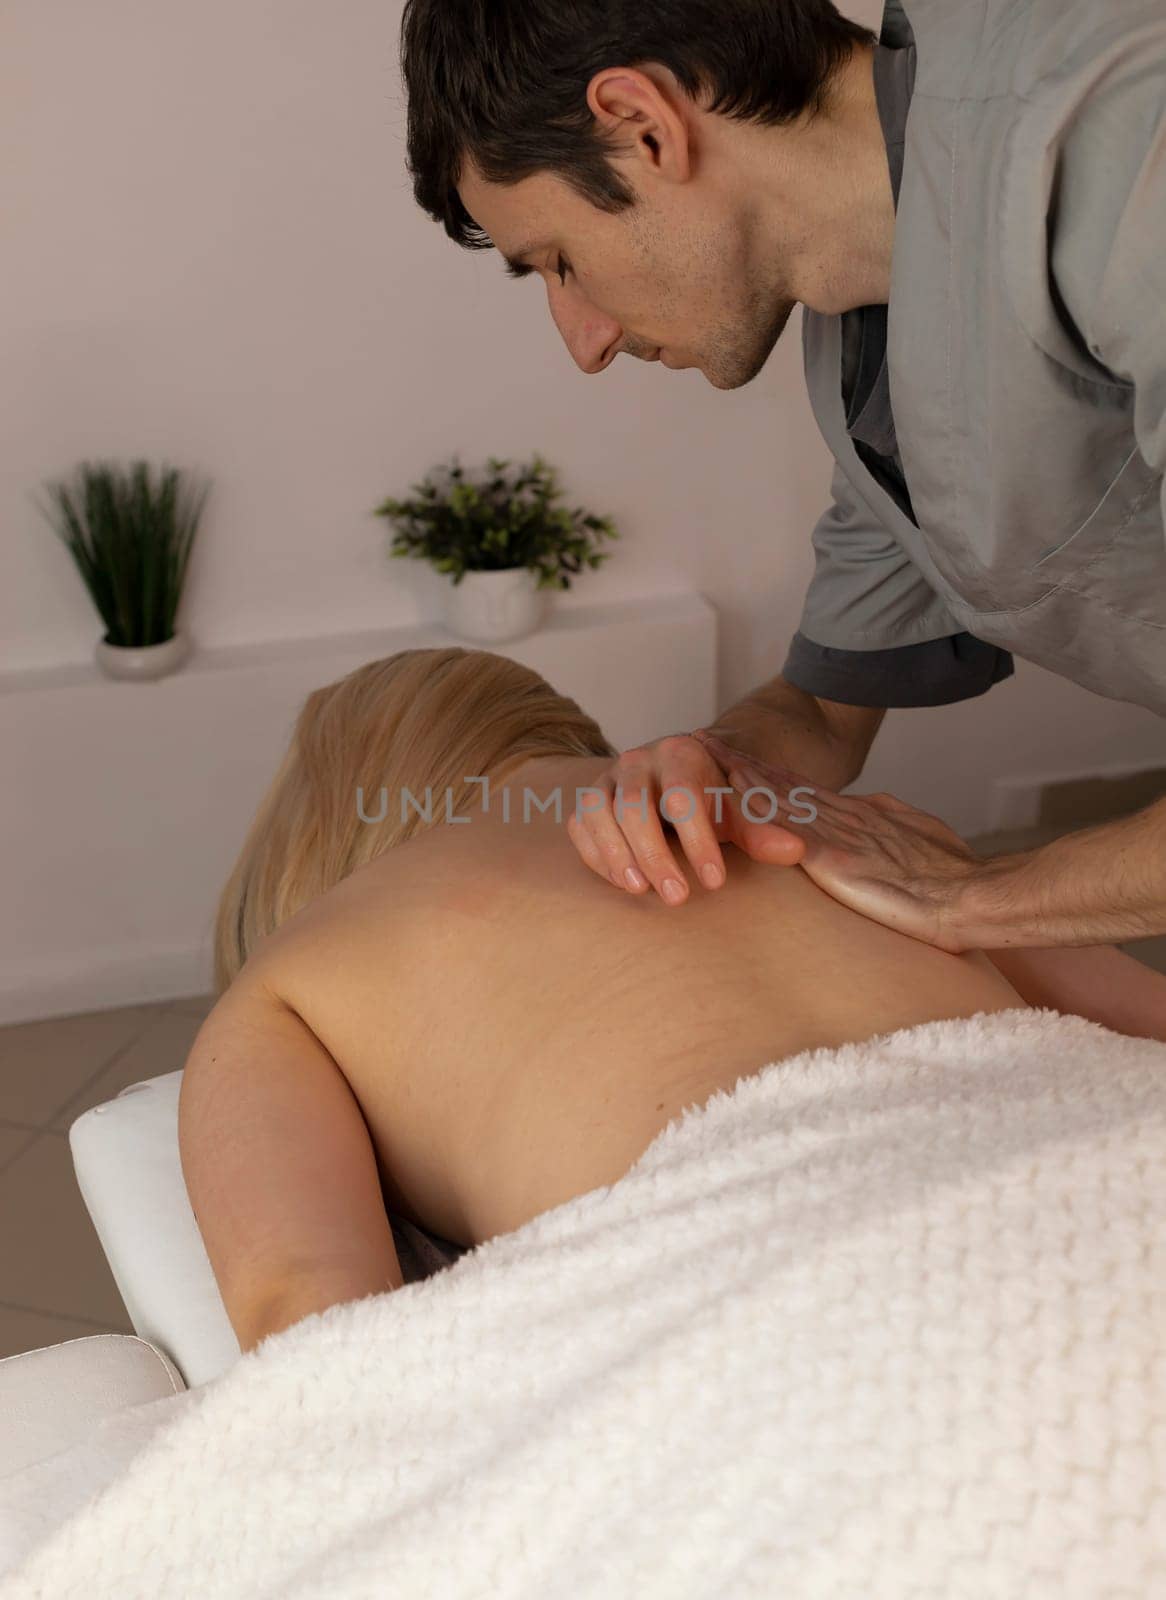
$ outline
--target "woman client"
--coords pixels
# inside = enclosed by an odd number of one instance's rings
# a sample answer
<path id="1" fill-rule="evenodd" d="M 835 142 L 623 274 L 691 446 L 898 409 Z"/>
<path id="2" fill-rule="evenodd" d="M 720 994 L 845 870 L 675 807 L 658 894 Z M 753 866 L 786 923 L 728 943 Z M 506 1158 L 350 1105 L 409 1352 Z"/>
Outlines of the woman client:
<path id="1" fill-rule="evenodd" d="M 982 952 L 951 955 L 873 922 L 837 903 L 800 870 L 779 871 L 732 849 L 725 885 L 709 893 L 691 875 L 689 902 L 678 912 L 652 896 L 618 894 L 581 864 L 563 833 L 564 815 L 616 754 L 592 719 L 530 669 L 489 652 L 431 648 L 374 661 L 310 696 L 220 899 L 215 944 L 217 1003 L 201 1027 L 185 1065 L 179 1108 L 179 1144 L 187 1189 L 228 1315 L 242 1349 L 326 1306 L 402 1286 L 388 1211 L 469 1248 L 594 1188 L 615 1183 L 677 1114 L 771 1063 L 814 1047 L 832 1047 L 929 1021 L 1025 1007 L 1027 1001 Z M 718 837 L 739 844 L 750 828 L 735 797 L 726 801 Z"/>

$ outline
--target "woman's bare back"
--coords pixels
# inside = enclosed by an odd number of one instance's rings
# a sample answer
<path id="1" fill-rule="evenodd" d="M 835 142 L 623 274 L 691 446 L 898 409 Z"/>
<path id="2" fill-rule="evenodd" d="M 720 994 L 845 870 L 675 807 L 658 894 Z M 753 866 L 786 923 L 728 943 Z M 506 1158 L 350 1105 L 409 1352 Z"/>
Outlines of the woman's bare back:
<path id="1" fill-rule="evenodd" d="M 465 1246 L 514 1229 L 539 1213 L 623 1175 L 672 1117 L 774 1061 L 813 1047 L 831 1047 L 920 1022 L 1024 1005 L 983 954 L 951 955 L 873 923 L 825 895 L 802 870 L 758 864 L 726 845 L 727 882 L 709 893 L 689 873 L 690 897 L 680 908 L 618 891 L 586 870 L 554 817 L 535 815 L 521 826 L 477 813 L 464 825 L 439 825 L 377 858 L 289 920 L 258 951 L 268 984 L 310 1027 L 345 1074 L 370 1129 L 388 1209 Z"/>

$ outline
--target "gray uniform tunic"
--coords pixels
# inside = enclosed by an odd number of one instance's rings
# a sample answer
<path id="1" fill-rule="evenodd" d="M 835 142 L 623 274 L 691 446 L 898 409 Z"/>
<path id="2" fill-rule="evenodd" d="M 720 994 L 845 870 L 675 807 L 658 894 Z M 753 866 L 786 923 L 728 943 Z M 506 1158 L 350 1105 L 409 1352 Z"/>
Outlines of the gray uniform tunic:
<path id="1" fill-rule="evenodd" d="M 784 673 L 793 683 L 831 699 L 871 706 L 938 703 L 981 692 L 1009 670 L 1012 652 L 1112 698 L 1139 703 L 1166 717 L 1166 535 L 1163 516 L 1163 471 L 1166 466 L 1166 3 L 1145 0 L 888 0 L 881 43 L 893 53 L 914 46 L 886 330 L 886 415 L 874 405 L 874 446 L 854 410 L 855 368 L 844 396 L 844 318 L 804 312 L 803 334 L 810 403 L 836 462 L 832 506 L 813 533 L 816 567 Z"/>

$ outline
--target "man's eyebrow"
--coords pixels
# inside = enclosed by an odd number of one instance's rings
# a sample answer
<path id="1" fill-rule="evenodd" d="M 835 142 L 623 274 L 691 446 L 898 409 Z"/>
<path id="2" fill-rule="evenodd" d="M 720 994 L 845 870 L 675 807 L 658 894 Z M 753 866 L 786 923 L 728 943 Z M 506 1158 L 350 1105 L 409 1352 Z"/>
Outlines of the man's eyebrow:
<path id="1" fill-rule="evenodd" d="M 503 255 L 507 274 L 512 278 L 519 279 L 528 276 L 537 269 L 522 259 L 540 251 L 544 251 L 549 248 L 549 244 L 545 242 L 534 242 L 527 245 L 512 255 Z"/>

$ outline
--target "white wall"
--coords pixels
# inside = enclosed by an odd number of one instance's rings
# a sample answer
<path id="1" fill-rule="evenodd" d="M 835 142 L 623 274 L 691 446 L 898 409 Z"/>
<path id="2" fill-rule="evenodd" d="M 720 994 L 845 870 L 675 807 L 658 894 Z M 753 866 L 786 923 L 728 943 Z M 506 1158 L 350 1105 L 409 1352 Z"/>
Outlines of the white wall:
<path id="1" fill-rule="evenodd" d="M 796 321 L 755 383 L 725 394 L 699 376 L 621 359 L 596 381 L 577 371 L 552 327 L 539 284 L 509 282 L 493 253 L 461 253 L 414 204 L 403 162 L 403 105 L 396 64 L 399 5 L 357 0 L 335 9 L 311 1 L 7 0 L 2 13 L 0 123 L 4 291 L 0 299 L 0 640 L 6 670 L 88 661 L 100 629 L 75 570 L 31 498 L 84 457 L 166 459 L 214 479 L 183 609 L 184 622 L 205 646 L 408 624 L 430 613 L 426 573 L 384 558 L 385 528 L 370 509 L 457 448 L 468 461 L 540 450 L 560 466 L 570 497 L 615 516 L 626 537 L 607 569 L 590 575 L 567 605 L 686 589 L 700 590 L 720 613 L 720 698 L 725 704 L 779 668 L 811 568 L 810 528 L 825 502 L 829 462 L 804 396 Z M 969 829 L 987 823 L 989 777 L 1037 769 L 1071 772 L 1158 759 L 1164 746 L 1160 721 L 1025 668 L 984 700 L 940 711 L 892 713 L 869 772 L 870 787 L 891 787 Z"/>
<path id="2" fill-rule="evenodd" d="M 819 506 L 827 463 L 801 390 L 798 334 L 792 329 L 760 382 L 736 394 L 717 394 L 699 376 L 621 359 L 599 380 L 579 373 L 553 329 L 538 282 L 510 283 L 493 253 L 462 252 L 414 205 L 403 163 L 403 107 L 395 60 L 399 5 L 354 0 L 339 10 L 300 0 L 210 0 L 199 7 L 132 0 L 9 0 L 4 11 L 4 263 L 0 509 L 8 535 L 0 552 L 0 634 L 8 667 L 87 659 L 99 629 L 75 571 L 28 496 L 86 455 L 165 457 L 214 477 L 183 615 L 206 644 L 354 629 L 415 618 L 420 574 L 382 557 L 385 526 L 370 509 L 458 447 L 469 460 L 541 450 L 561 467 L 569 494 L 615 516 L 626 538 L 609 570 L 590 575 L 580 600 L 697 584 L 727 613 L 726 687 L 732 693 L 778 661 L 810 567 L 805 533 Z"/>

